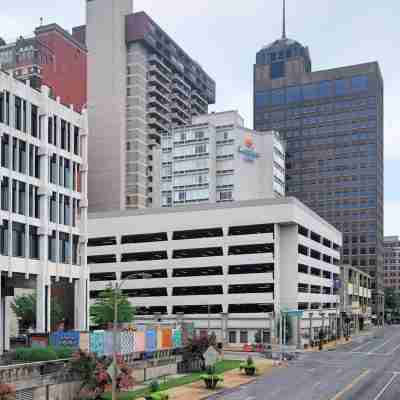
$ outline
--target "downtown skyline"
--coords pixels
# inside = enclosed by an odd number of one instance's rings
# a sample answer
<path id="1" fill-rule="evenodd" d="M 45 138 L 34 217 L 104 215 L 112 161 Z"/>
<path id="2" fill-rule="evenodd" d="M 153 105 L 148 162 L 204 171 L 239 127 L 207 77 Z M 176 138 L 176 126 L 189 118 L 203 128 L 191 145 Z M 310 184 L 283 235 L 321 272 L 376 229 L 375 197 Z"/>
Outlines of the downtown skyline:
<path id="1" fill-rule="evenodd" d="M 314 1 L 314 7 L 302 7 L 300 1 L 288 0 L 287 5 L 287 36 L 307 44 L 313 56 L 313 71 L 377 60 L 380 64 L 385 82 L 385 235 L 397 234 L 398 212 L 400 205 L 400 191 L 396 184 L 396 173 L 400 165 L 400 120 L 397 114 L 396 96 L 400 86 L 395 60 L 396 55 L 392 50 L 396 44 L 396 17 L 400 12 L 400 5 L 393 1 L 386 3 L 386 8 L 369 0 L 364 2 L 362 10 L 357 4 L 350 4 L 341 0 L 318 8 L 318 2 Z M 218 2 L 204 1 L 200 5 L 190 2 L 183 4 L 178 0 L 172 0 L 167 4 L 154 0 L 136 0 L 134 4 L 135 11 L 144 10 L 156 18 L 160 25 L 174 37 L 181 46 L 190 49 L 191 53 L 217 82 L 217 102 L 210 110 L 238 109 L 244 117 L 248 127 L 253 128 L 252 70 L 256 52 L 259 48 L 279 38 L 281 34 L 281 2 L 277 1 L 266 4 L 257 0 L 233 5 L 224 0 Z M 84 1 L 73 0 L 67 5 L 60 5 L 56 8 L 47 0 L 42 0 L 39 7 L 32 8 L 27 0 L 8 5 L 0 17 L 2 29 L 0 35 L 8 41 L 22 34 L 28 35 L 40 22 L 40 17 L 44 17 L 44 23 L 56 22 L 68 29 L 84 22 Z M 383 19 L 386 23 L 377 29 L 370 29 Z M 334 30 L 330 29 L 333 20 L 337 21 Z M 21 32 L 21 25 L 26 30 Z"/>

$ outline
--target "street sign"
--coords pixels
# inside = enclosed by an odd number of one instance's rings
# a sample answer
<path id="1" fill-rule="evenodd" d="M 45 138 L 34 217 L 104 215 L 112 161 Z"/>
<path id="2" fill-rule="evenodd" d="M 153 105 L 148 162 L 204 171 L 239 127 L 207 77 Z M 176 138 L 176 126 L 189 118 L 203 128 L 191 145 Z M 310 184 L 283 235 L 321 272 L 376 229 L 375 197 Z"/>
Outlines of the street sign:
<path id="1" fill-rule="evenodd" d="M 210 346 L 203 355 L 205 360 L 205 363 L 206 367 L 212 366 L 218 361 L 219 355 L 219 354 L 216 349 L 212 346 Z"/>

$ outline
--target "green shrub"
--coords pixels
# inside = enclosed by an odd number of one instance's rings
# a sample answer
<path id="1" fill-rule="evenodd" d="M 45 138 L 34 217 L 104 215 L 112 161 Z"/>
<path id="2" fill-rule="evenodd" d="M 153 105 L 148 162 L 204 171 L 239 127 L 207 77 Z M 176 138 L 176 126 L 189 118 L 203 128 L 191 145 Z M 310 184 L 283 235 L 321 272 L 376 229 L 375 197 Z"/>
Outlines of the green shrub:
<path id="1" fill-rule="evenodd" d="M 167 393 L 161 392 L 155 392 L 150 394 L 145 397 L 146 400 L 169 400 L 169 396 Z"/>
<path id="2" fill-rule="evenodd" d="M 17 361 L 24 362 L 30 362 L 51 361 L 61 359 L 72 358 L 73 349 L 68 347 L 64 346 L 62 347 L 47 347 L 43 348 L 39 347 L 25 348 L 17 348 L 15 351 L 15 357 Z"/>
<path id="3" fill-rule="evenodd" d="M 160 391 L 160 385 L 158 381 L 156 380 L 154 380 L 150 383 L 149 388 L 150 392 L 153 393 Z"/>
<path id="4" fill-rule="evenodd" d="M 74 349 L 70 347 L 66 346 L 58 346 L 60 347 L 55 347 L 53 348 L 57 355 L 57 358 L 60 359 L 65 359 L 72 358 L 73 352 L 74 354 Z"/>

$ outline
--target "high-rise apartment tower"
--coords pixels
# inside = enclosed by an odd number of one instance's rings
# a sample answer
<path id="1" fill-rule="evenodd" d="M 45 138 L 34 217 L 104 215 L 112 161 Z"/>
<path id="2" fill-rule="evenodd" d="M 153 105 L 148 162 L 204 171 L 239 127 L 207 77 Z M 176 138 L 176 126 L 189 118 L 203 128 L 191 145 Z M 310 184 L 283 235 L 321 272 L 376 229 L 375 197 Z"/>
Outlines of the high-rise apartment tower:
<path id="1" fill-rule="evenodd" d="M 159 204 L 159 147 L 161 135 L 173 127 L 188 123 L 193 115 L 208 113 L 208 104 L 215 102 L 215 83 L 194 60 L 189 57 L 145 12 L 133 13 L 131 0 L 87 0 L 87 26 L 75 27 L 73 35 L 88 45 L 88 101 L 89 123 L 95 133 L 91 139 L 89 155 L 90 170 L 89 175 L 89 203 L 92 211 L 103 211 L 111 209 L 143 208 Z"/>

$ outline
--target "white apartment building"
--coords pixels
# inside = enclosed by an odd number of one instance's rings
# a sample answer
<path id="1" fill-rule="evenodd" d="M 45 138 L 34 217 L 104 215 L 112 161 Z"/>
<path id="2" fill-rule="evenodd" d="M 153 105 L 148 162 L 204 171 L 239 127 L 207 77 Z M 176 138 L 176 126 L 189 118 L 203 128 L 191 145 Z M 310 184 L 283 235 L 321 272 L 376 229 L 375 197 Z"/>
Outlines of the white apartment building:
<path id="1" fill-rule="evenodd" d="M 197 63 L 154 21 L 144 12 L 133 12 L 132 0 L 87 0 L 87 25 L 73 30 L 81 32 L 88 50 L 88 104 L 89 122 L 93 135 L 91 139 L 89 186 L 89 200 L 92 211 L 106 211 L 117 209 L 157 207 L 159 203 L 159 153 L 161 135 L 172 127 L 189 123 L 193 115 L 208 113 L 208 105 L 215 102 L 215 83 Z"/>
<path id="2" fill-rule="evenodd" d="M 88 276 L 86 264 L 87 198 L 87 141 L 88 129 L 86 112 L 79 114 L 70 107 L 60 104 L 59 99 L 50 99 L 50 89 L 43 86 L 40 92 L 0 71 L 0 133 L 1 137 L 0 166 L 1 193 L 0 216 L 0 353 L 9 346 L 9 333 L 10 303 L 17 288 L 35 289 L 37 296 L 37 315 L 36 328 L 38 332 L 48 332 L 50 328 L 50 303 L 53 285 L 59 287 L 63 282 L 69 289 L 68 295 L 75 307 L 73 318 L 75 327 L 79 329 L 87 329 L 87 282 Z"/>
<path id="3" fill-rule="evenodd" d="M 285 195 L 285 148 L 277 132 L 258 132 L 245 128 L 243 119 L 236 110 L 193 117 L 191 124 L 175 128 L 168 132 L 163 133 L 161 143 L 161 207 L 171 207 L 206 202 L 215 203 L 259 199 Z"/>
<path id="4" fill-rule="evenodd" d="M 91 303 L 112 281 L 125 279 L 123 289 L 137 309 L 138 320 L 143 321 L 155 317 L 170 322 L 180 319 L 194 321 L 196 330 L 212 329 L 220 340 L 234 344 L 252 342 L 256 333 L 261 330 L 266 340 L 274 336 L 275 318 L 281 309 L 302 310 L 304 313 L 297 330 L 301 344 L 316 336 L 323 323 L 326 329 L 337 314 L 339 295 L 333 285 L 340 275 L 339 261 L 342 234 L 295 198 L 272 198 L 249 201 L 132 211 L 89 214 L 88 264 L 90 269 L 90 291 Z M 141 279 L 137 274 L 147 273 L 146 279 Z"/>

